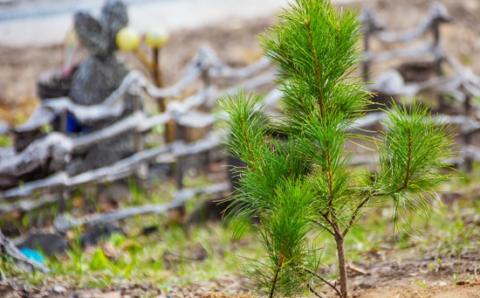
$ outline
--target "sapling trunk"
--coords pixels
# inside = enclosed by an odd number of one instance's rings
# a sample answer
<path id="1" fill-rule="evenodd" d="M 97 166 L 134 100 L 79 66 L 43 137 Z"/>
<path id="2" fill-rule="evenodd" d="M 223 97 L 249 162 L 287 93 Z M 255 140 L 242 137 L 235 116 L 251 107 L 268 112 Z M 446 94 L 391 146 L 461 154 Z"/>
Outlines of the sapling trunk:
<path id="1" fill-rule="evenodd" d="M 337 251 L 338 259 L 339 274 L 340 290 L 341 294 L 343 298 L 347 298 L 347 277 L 346 262 L 345 255 L 344 240 L 344 236 L 340 234 L 335 234 L 335 239 Z"/>
<path id="2" fill-rule="evenodd" d="M 351 76 L 363 57 L 358 46 L 361 40 L 358 12 L 351 10 L 337 11 L 328 0 L 292 0 L 291 9 L 280 14 L 279 22 L 259 37 L 266 56 L 281 70 L 278 77 L 279 87 L 283 94 L 281 106 L 284 115 L 269 123 L 264 116 L 261 98 L 239 92 L 235 97 L 227 96 L 218 103 L 226 112 L 229 127 L 226 136 L 226 147 L 233 157 L 247 163 L 246 167 L 236 168 L 239 186 L 231 196 L 232 207 L 228 217 L 237 235 L 248 217 L 257 217 L 260 221 L 260 239 L 268 255 L 267 260 L 254 267 L 252 278 L 269 297 L 293 297 L 306 290 L 317 293 L 311 284 L 316 282 L 330 286 L 341 298 L 347 298 L 348 279 L 346 265 L 345 237 L 367 208 L 389 199 L 393 202 L 396 216 L 407 210 L 428 213 L 436 185 L 450 177 L 438 170 L 449 165 L 444 161 L 452 157 L 453 135 L 449 126 L 432 119 L 428 109 L 414 101 L 410 108 L 392 101 L 392 108 L 386 111 L 381 123 L 386 129 L 379 138 L 370 139 L 348 131 L 354 122 L 365 115 L 372 95 L 365 90 L 362 78 Z M 319 230 L 327 231 L 335 241 L 338 260 L 339 286 L 318 274 L 320 263 L 320 246 L 313 235 Z M 345 150 L 345 143 L 354 138 L 361 138 L 379 153 L 378 172 L 366 174 L 351 169 L 352 153 Z M 286 141 L 271 133 L 273 130 L 289 137 Z"/>

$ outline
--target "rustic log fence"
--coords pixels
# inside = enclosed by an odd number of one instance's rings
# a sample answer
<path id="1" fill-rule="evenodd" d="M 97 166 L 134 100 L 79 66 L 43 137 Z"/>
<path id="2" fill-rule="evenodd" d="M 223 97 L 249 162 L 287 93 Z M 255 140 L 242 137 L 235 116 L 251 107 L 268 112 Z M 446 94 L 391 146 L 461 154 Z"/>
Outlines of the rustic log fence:
<path id="1" fill-rule="evenodd" d="M 365 80 L 369 80 L 369 74 L 372 64 L 398 58 L 419 58 L 427 56 L 433 60 L 434 70 L 437 76 L 424 82 L 406 84 L 397 71 L 391 71 L 378 78 L 376 83 L 368 87 L 372 90 L 393 96 L 399 95 L 404 96 L 414 96 L 423 91 L 433 91 L 439 97 L 439 109 L 444 110 L 446 105 L 444 95 L 448 94 L 463 104 L 464 116 L 457 124 L 462 127 L 463 142 L 462 147 L 464 166 L 467 171 L 471 170 L 473 161 L 468 152 L 472 152 L 471 143 L 473 134 L 478 129 L 471 129 L 476 120 L 472 118 L 475 109 L 472 105 L 472 98 L 480 96 L 480 78 L 472 73 L 470 69 L 464 67 L 452 56 L 444 52 L 441 42 L 440 25 L 454 21 L 443 4 L 434 1 L 427 16 L 413 31 L 402 33 L 393 33 L 386 30 L 386 26 L 381 22 L 371 10 L 365 10 L 362 15 L 362 19 L 364 26 L 364 44 L 366 58 L 362 65 L 362 70 Z M 432 34 L 432 42 L 426 44 L 419 48 L 410 48 L 383 52 L 374 54 L 370 49 L 370 38 L 376 38 L 384 43 L 407 43 L 421 38 L 428 33 Z M 453 69 L 454 75 L 446 77 L 442 74 L 444 65 Z"/>
<path id="2" fill-rule="evenodd" d="M 94 106 L 77 106 L 67 98 L 47 100 L 36 110 L 25 124 L 11 129 L 9 131 L 21 132 L 33 130 L 52 122 L 55 116 L 67 112 L 71 113 L 81 122 L 85 124 L 121 115 L 125 108 L 124 96 L 128 93 L 137 99 L 137 108 L 135 113 L 101 130 L 75 138 L 69 137 L 61 133 L 52 133 L 43 139 L 34 142 L 20 154 L 1 158 L 0 173 L 22 174 L 48 158 L 52 158 L 53 167 L 61 168 L 74 153 L 85 150 L 90 146 L 100 141 L 127 131 L 136 131 L 140 138 L 136 141 L 137 154 L 104 168 L 91 171 L 72 177 L 61 171 L 46 179 L 26 183 L 19 187 L 0 192 L 0 202 L 9 199 L 30 196 L 36 191 L 44 189 L 59 188 L 71 190 L 78 186 L 94 182 L 110 181 L 127 177 L 134 173 L 147 162 L 163 154 L 180 157 L 196 152 L 201 148 L 207 150 L 217 145 L 220 140 L 209 135 L 195 143 L 187 144 L 186 140 L 177 140 L 173 143 L 143 151 L 142 135 L 151 130 L 154 126 L 174 120 L 178 128 L 198 128 L 211 126 L 216 120 L 211 114 L 194 110 L 202 105 L 213 107 L 215 101 L 222 93 L 209 81 L 220 78 L 233 82 L 251 77 L 271 66 L 265 58 L 255 64 L 241 69 L 233 69 L 217 58 L 214 52 L 206 47 L 198 51 L 197 56 L 186 65 L 184 76 L 173 86 L 166 88 L 157 88 L 138 72 L 132 71 L 117 90 L 102 103 Z M 446 77 L 439 77 L 420 83 L 405 84 L 391 76 L 380 77 L 376 84 L 369 86 L 372 90 L 384 92 L 390 95 L 403 95 L 412 96 L 422 91 L 429 90 L 439 94 L 448 93 L 456 95 L 459 100 L 464 101 L 468 114 L 451 118 L 452 123 L 460 125 L 466 141 L 470 139 L 471 134 L 478 130 L 479 123 L 471 117 L 471 97 L 480 95 L 480 79 L 461 65 L 452 57 L 442 53 L 440 43 L 436 38 L 434 44 L 427 47 L 433 53 L 442 54 L 434 58 L 448 63 L 456 72 L 456 76 Z M 429 15 L 414 31 L 401 34 L 388 33 L 371 11 L 364 11 L 366 57 L 364 71 L 370 68 L 369 64 L 376 61 L 408 56 L 400 51 L 372 54 L 368 48 L 368 39 L 374 36 L 385 42 L 406 42 L 420 37 L 428 31 L 437 32 L 439 24 L 451 20 L 444 6 L 434 2 Z M 163 113 L 150 117 L 140 110 L 142 94 L 146 94 L 160 102 L 168 98 L 178 98 L 184 90 L 199 79 L 204 81 L 204 89 L 182 101 L 172 101 Z M 236 87 L 251 90 L 272 82 L 273 72 L 268 72 L 222 92 L 233 94 Z M 265 97 L 266 105 L 274 105 L 281 94 L 274 89 Z M 367 119 L 358 123 L 377 123 L 381 118 L 381 114 L 371 115 Z M 23 206 L 19 202 L 12 205 L 0 205 L 0 213 L 12 210 L 13 206 Z M 31 209 L 40 204 L 23 204 L 24 208 Z M 417 55 L 423 55 L 423 51 L 416 51 Z M 44 202 L 52 202 L 51 197 Z M 4 133 L 9 129 L 2 128 Z"/>

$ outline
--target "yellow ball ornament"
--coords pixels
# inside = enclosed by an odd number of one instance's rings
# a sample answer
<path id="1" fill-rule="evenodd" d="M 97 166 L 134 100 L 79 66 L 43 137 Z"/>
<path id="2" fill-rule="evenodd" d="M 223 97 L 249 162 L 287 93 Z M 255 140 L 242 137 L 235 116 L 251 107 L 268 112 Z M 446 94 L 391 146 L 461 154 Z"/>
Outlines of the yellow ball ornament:
<path id="1" fill-rule="evenodd" d="M 168 40 L 168 33 L 165 28 L 159 27 L 152 27 L 146 32 L 145 37 L 145 43 L 149 46 L 153 48 L 159 48 L 163 47 Z"/>
<path id="2" fill-rule="evenodd" d="M 139 44 L 140 44 L 141 38 L 140 34 L 134 29 L 129 27 L 126 27 L 121 29 L 118 33 L 116 37 L 116 42 L 119 49 L 123 51 L 132 51 L 138 48 Z"/>

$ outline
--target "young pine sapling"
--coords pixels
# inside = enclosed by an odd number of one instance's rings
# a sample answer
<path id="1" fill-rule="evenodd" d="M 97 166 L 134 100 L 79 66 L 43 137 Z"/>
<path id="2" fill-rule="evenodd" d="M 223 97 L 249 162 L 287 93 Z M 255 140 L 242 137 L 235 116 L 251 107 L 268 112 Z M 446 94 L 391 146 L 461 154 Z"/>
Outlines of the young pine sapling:
<path id="1" fill-rule="evenodd" d="M 283 95 L 281 105 L 284 115 L 270 122 L 262 114 L 261 99 L 239 93 L 235 98 L 227 96 L 219 103 L 227 113 L 228 131 L 226 135 L 226 146 L 233 156 L 245 162 L 248 167 L 235 169 L 239 177 L 239 187 L 232 196 L 231 222 L 241 222 L 246 218 L 257 217 L 260 221 L 260 237 L 268 255 L 267 261 L 257 266 L 254 277 L 270 297 L 278 296 L 291 297 L 305 290 L 315 293 L 314 284 L 326 284 L 333 288 L 340 297 L 347 298 L 347 276 L 344 243 L 345 237 L 367 208 L 390 199 L 394 203 L 396 218 L 409 210 L 428 214 L 435 188 L 440 182 L 448 179 L 448 175 L 442 174 L 441 168 L 450 166 L 444 161 L 452 156 L 453 135 L 450 127 L 433 119 L 427 109 L 415 102 L 409 106 L 392 103 L 392 108 L 386 111 L 382 123 L 386 129 L 381 138 L 367 138 L 355 134 L 349 129 L 357 119 L 364 116 L 371 96 L 365 89 L 362 80 L 353 74 L 362 57 L 359 45 L 361 27 L 356 10 L 343 10 L 338 12 L 328 0 L 296 0 L 279 17 L 279 22 L 260 36 L 261 44 L 267 57 L 280 69 L 278 83 Z M 339 286 L 318 275 L 319 248 L 313 246 L 314 231 L 326 231 L 334 238 L 338 257 Z M 361 137 L 378 151 L 377 173 L 360 174 L 350 167 L 353 153 L 345 150 L 345 142 Z M 287 141 L 271 135 L 272 130 L 288 136 Z"/>

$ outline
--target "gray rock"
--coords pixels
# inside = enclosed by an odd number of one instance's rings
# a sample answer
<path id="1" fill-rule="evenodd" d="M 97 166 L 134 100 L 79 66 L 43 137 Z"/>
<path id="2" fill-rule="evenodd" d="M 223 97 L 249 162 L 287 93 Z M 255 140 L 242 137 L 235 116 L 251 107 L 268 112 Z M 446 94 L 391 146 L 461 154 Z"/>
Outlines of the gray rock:
<path id="1" fill-rule="evenodd" d="M 56 253 L 62 253 L 68 249 L 68 245 L 64 237 L 59 234 L 35 233 L 31 233 L 26 236 L 26 238 L 15 246 L 19 248 L 28 248 L 33 250 L 37 250 L 39 249 L 48 256 L 50 256 Z"/>

